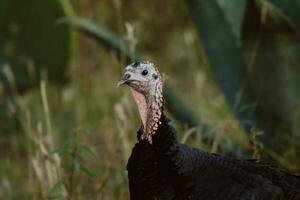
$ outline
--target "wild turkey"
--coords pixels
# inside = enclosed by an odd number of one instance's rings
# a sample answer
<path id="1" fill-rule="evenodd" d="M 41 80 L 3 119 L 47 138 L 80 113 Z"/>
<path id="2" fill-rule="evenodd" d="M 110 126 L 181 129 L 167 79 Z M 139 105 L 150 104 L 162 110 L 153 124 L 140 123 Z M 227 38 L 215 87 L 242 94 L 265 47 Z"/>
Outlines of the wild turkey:
<path id="1" fill-rule="evenodd" d="M 158 70 L 154 64 L 147 61 L 145 62 L 136 62 L 126 67 L 123 77 L 117 85 L 127 84 L 130 88 L 133 96 L 138 108 L 142 124 L 137 134 L 138 141 L 134 147 L 127 166 L 129 182 L 130 198 L 133 200 L 167 200 L 171 199 L 180 200 L 194 199 L 213 200 L 300 200 L 300 177 L 298 176 L 289 174 L 273 166 L 254 160 L 241 160 L 207 153 L 180 143 L 176 140 L 176 132 L 169 122 L 163 111 L 162 79 Z"/>

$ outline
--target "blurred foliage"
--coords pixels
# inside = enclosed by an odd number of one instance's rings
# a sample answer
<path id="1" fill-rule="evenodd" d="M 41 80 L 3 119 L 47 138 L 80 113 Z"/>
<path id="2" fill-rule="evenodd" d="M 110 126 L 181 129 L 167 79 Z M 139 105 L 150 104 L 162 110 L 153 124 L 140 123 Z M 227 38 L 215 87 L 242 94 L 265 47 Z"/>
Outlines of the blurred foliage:
<path id="1" fill-rule="evenodd" d="M 277 42 L 284 38 L 288 41 L 292 41 L 297 47 L 299 43 L 298 30 L 291 27 L 289 23 L 264 1 L 248 1 L 245 3 L 241 2 L 233 6 L 225 1 L 222 4 L 216 1 L 191 0 L 187 1 L 191 15 L 194 21 L 209 61 L 218 83 L 234 113 L 246 131 L 250 133 L 253 126 L 265 132 L 260 137 L 264 142 L 268 148 L 272 148 L 275 152 L 287 155 L 286 145 L 293 145 L 296 150 L 293 154 L 292 158 L 299 158 L 299 145 L 292 138 L 296 138 L 296 132 L 293 128 L 293 118 L 296 113 L 292 113 L 291 105 L 292 103 L 289 98 L 287 81 L 292 82 L 295 80 L 288 80 L 287 72 L 292 68 L 283 61 L 282 46 L 276 46 Z M 294 51 L 293 54 L 297 55 L 299 51 Z M 236 28 L 241 27 L 237 34 Z M 299 60 L 297 60 L 297 65 L 299 69 Z"/>
<path id="2" fill-rule="evenodd" d="M 284 18 L 277 14 L 275 10 L 267 4 L 263 4 L 259 7 L 253 3 L 249 3 L 245 19 L 243 46 L 244 54 L 246 62 L 251 64 L 247 66 L 248 74 L 247 81 L 251 91 L 256 100 L 255 113 L 258 119 L 259 119 L 266 134 L 262 138 L 265 144 L 270 148 L 279 153 L 287 156 L 285 146 L 292 145 L 298 148 L 298 152 L 296 151 L 294 156 L 299 157 L 299 149 L 298 144 L 294 142 L 295 138 L 299 143 L 299 139 L 296 139 L 297 131 L 292 124 L 298 123 L 294 119 L 296 115 L 294 108 L 297 108 L 296 97 L 296 91 L 293 91 L 292 84 L 296 83 L 294 78 L 288 75 L 295 67 L 299 68 L 300 61 L 298 55 L 299 54 L 298 47 L 300 40 L 297 30 L 293 29 L 290 25 Z M 291 47 L 289 56 L 284 53 L 285 49 Z M 294 57 L 294 64 L 291 65 L 288 60 L 292 61 Z"/>
<path id="3" fill-rule="evenodd" d="M 41 55 L 39 63 L 50 59 L 49 63 L 56 65 L 51 72 L 47 70 L 48 65 L 36 64 L 36 60 L 26 59 L 25 68 L 28 64 L 40 69 L 37 75 L 45 69 L 49 75 L 42 76 L 40 87 L 35 87 L 25 93 L 13 93 L 6 101 L 4 109 L 8 111 L 9 117 L 1 122 L 0 150 L 0 199 L 69 199 L 129 199 L 126 169 L 126 163 L 136 139 L 136 131 L 140 124 L 137 112 L 129 91 L 116 89 L 116 83 L 129 58 L 134 59 L 142 56 L 158 65 L 168 83 L 166 97 L 177 101 L 169 100 L 168 116 L 173 119 L 172 124 L 178 132 L 178 140 L 204 150 L 228 155 L 245 156 L 237 153 L 237 149 L 252 153 L 252 157 L 266 159 L 265 155 L 271 156 L 275 164 L 287 169 L 299 172 L 299 155 L 297 151 L 299 132 L 300 111 L 299 88 L 299 38 L 297 10 L 298 1 L 265 0 L 261 1 L 242 0 L 237 3 L 227 0 L 206 1 L 202 0 L 167 0 L 163 1 L 107 0 L 71 0 L 70 2 L 77 16 L 91 28 L 88 32 L 102 34 L 101 43 L 95 43 L 94 36 L 86 38 L 79 33 L 75 39 L 77 44 L 72 52 L 72 41 L 67 49 L 63 46 L 73 38 L 72 27 L 63 22 L 76 18 L 64 18 L 70 8 L 61 6 L 65 1 L 50 1 L 62 8 L 59 17 L 47 0 L 41 1 L 37 10 L 33 4 L 26 4 L 0 0 L 0 28 L 6 15 L 21 16 L 19 23 L 30 27 L 43 20 L 44 15 L 49 21 L 32 33 L 26 28 L 26 34 L 15 45 L 19 44 L 20 48 L 13 57 L 8 57 L 2 49 L 0 56 L 1 66 L 9 66 L 18 69 L 22 66 L 14 56 L 23 57 L 31 52 Z M 48 80 L 52 71 L 59 78 L 68 73 L 69 81 L 62 85 L 52 84 Z M 58 37 L 50 28 L 54 22 L 54 28 L 68 30 L 60 34 L 65 40 L 55 40 L 53 36 Z M 0 44 L 9 42 L 0 31 Z M 250 128 L 249 134 L 242 127 L 255 124 L 257 128 Z M 35 47 L 34 51 L 25 51 L 23 43 L 29 48 Z M 66 70 L 70 62 L 71 52 L 74 58 L 70 68 Z M 13 39 L 10 30 L 15 30 L 14 27 L 5 29 Z M 212 136 L 208 141 L 206 126 Z M 29 19 L 24 14 L 26 10 L 31 15 Z M 20 81 L 16 73 L 12 78 Z M 17 12 L 11 11 L 13 3 Z M 273 141 L 259 140 L 265 137 Z M 196 12 L 199 8 L 203 13 Z M 55 59 L 57 53 L 60 59 Z M 139 55 L 130 53 L 139 52 Z"/>
<path id="4" fill-rule="evenodd" d="M 187 1 L 190 11 L 204 48 L 216 79 L 228 102 L 235 114 L 247 131 L 251 130 L 251 124 L 242 122 L 250 120 L 251 121 L 256 120 L 251 110 L 245 108 L 245 106 L 251 106 L 253 102 L 248 88 L 243 89 L 242 94 L 238 94 L 242 86 L 243 87 L 246 76 L 246 69 L 239 42 L 240 43 L 238 35 L 240 35 L 240 30 L 234 31 L 233 27 L 242 27 L 241 24 L 244 16 L 239 14 L 240 18 L 241 19 L 233 21 L 237 23 L 237 26 L 228 20 L 234 18 L 229 15 L 226 15 L 227 11 L 231 13 L 236 13 L 243 12 L 245 4 L 240 3 L 238 7 L 236 4 L 233 8 L 224 7 L 216 1 L 193 0 L 195 1 Z"/>
<path id="5" fill-rule="evenodd" d="M 268 0 L 268 2 L 272 4 L 282 12 L 289 18 L 290 22 L 297 26 L 299 30 L 300 28 L 300 16 L 299 12 L 300 6 L 300 1 L 298 0 Z"/>
<path id="6" fill-rule="evenodd" d="M 70 63 L 73 45 L 73 38 L 70 26 L 56 24 L 60 18 L 70 15 L 70 6 L 66 1 L 60 0 L 43 0 L 45 1 L 35 0 L 22 1 L 14 0 L 0 0 L 0 68 L 1 74 L 0 79 L 4 87 L 11 89 L 24 90 L 40 81 L 39 77 L 43 71 L 50 79 L 63 80 L 63 75 Z M 9 84 L 15 84 L 14 88 L 9 88 Z"/>

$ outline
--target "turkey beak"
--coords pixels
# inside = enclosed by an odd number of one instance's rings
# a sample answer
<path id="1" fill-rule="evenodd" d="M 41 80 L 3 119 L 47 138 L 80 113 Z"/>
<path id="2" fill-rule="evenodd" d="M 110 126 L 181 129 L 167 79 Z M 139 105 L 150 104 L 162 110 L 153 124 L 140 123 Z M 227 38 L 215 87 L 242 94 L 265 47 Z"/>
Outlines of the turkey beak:
<path id="1" fill-rule="evenodd" d="M 122 85 L 126 84 L 130 82 L 130 77 L 132 76 L 128 73 L 125 73 L 120 81 L 118 81 L 117 85 L 118 87 Z"/>

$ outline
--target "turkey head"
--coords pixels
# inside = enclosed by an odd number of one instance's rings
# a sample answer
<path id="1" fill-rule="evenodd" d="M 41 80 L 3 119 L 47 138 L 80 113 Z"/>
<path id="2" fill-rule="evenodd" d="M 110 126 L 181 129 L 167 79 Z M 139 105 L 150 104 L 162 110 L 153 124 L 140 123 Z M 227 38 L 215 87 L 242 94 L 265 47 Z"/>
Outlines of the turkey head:
<path id="1" fill-rule="evenodd" d="M 147 139 L 152 144 L 152 135 L 154 135 L 160 123 L 160 118 L 162 113 L 163 105 L 163 96 L 162 92 L 163 88 L 162 79 L 160 74 L 156 66 L 152 63 L 148 61 L 142 62 L 136 62 L 126 66 L 122 79 L 118 83 L 118 85 L 124 85 L 124 84 L 129 86 L 138 109 L 142 123 L 143 127 L 143 133 L 141 137 L 143 139 Z"/>

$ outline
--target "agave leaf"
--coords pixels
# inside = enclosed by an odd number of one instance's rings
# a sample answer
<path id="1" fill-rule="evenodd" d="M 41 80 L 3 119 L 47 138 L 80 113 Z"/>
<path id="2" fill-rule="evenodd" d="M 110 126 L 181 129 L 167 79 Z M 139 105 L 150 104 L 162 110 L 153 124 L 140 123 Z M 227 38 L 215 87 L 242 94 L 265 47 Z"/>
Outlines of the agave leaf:
<path id="1" fill-rule="evenodd" d="M 98 25 L 84 18 L 76 17 L 68 17 L 60 20 L 59 23 L 65 24 L 63 23 L 65 23 L 73 25 L 76 28 L 81 32 L 82 32 L 89 37 L 94 39 L 102 44 L 106 45 L 108 48 L 112 48 L 123 54 L 131 60 L 135 60 L 141 57 L 135 52 L 130 51 L 129 45 L 123 40 L 119 37 L 111 32 L 100 25 Z"/>
<path id="2" fill-rule="evenodd" d="M 57 25 L 57 19 L 70 15 L 70 6 L 65 0 L 47 0 L 43 1 L 37 0 L 20 1 L 16 0 L 0 0 L 0 69 L 1 73 L 0 80 L 7 87 L 8 82 L 5 75 L 2 73 L 4 66 L 9 65 L 13 74 L 16 87 L 19 90 L 24 90 L 36 84 L 40 77 L 41 72 L 45 71 L 51 79 L 62 80 L 62 74 L 68 66 L 70 62 L 73 44 L 73 35 L 69 25 Z"/>
<path id="3" fill-rule="evenodd" d="M 248 0 L 231 1 L 233 0 L 217 0 L 218 3 L 224 12 L 224 14 L 229 24 L 233 34 L 236 38 L 238 45 L 240 45 L 241 33 L 242 28 L 243 24 L 244 15 L 246 7 L 247 1 Z"/>
<path id="4" fill-rule="evenodd" d="M 263 135 L 258 138 L 265 142 L 267 147 L 272 147 L 277 152 L 286 153 L 286 146 L 291 144 L 291 139 L 290 135 L 292 125 L 290 103 L 287 92 L 286 75 L 285 70 L 280 59 L 280 50 L 277 43 L 278 39 L 278 31 L 283 30 L 288 38 L 294 40 L 294 36 L 293 32 L 289 26 L 279 21 L 273 13 L 267 13 L 267 23 L 264 24 L 261 9 L 254 1 L 248 1 L 243 27 L 242 41 L 241 45 L 238 45 L 238 38 L 232 27 L 233 21 L 230 22 L 227 12 L 237 8 L 227 9 L 216 1 L 194 0 L 187 0 L 188 7 L 206 53 L 213 72 L 220 87 L 228 103 L 247 133 L 251 133 L 251 126 L 264 131 Z M 241 19 L 236 21 L 236 26 L 239 27 Z"/>
<path id="5" fill-rule="evenodd" d="M 222 90 L 227 101 L 238 119 L 247 132 L 250 132 L 252 124 L 256 124 L 256 126 L 260 126 L 258 122 L 257 123 L 253 111 L 253 99 L 249 89 L 245 83 L 247 72 L 246 66 L 238 40 L 237 35 L 232 28 L 225 11 L 217 1 L 195 0 L 186 0 L 192 18 L 194 22 L 213 72 L 221 90 Z M 241 8 L 235 7 L 235 10 L 243 10 L 243 4 L 240 4 Z M 235 20 L 239 24 L 243 19 Z M 242 18 L 242 14 L 238 16 Z M 238 28 L 241 25 L 237 25 Z"/>
<path id="6" fill-rule="evenodd" d="M 261 31 L 261 19 L 260 10 L 258 12 L 252 11 L 256 4 L 252 1 L 248 1 L 247 13 L 253 14 L 246 19 L 240 15 L 240 19 L 236 21 L 236 27 L 240 27 L 240 22 L 244 19 L 247 24 L 244 24 L 243 46 L 238 46 L 235 30 L 232 28 L 233 22 L 228 16 L 227 12 L 231 12 L 243 9 L 244 4 L 241 4 L 241 9 L 235 5 L 229 10 L 230 3 L 225 7 L 221 5 L 217 1 L 189 0 L 188 3 L 192 18 L 194 21 L 209 61 L 218 83 L 233 111 L 247 132 L 251 131 L 251 125 L 263 130 L 270 134 L 279 126 L 291 127 L 290 118 L 289 102 L 285 96 L 289 96 L 285 92 L 287 87 L 284 82 L 284 75 L 282 67 L 279 60 L 273 55 L 278 55 L 274 46 L 266 50 L 264 46 L 274 45 L 272 40 L 266 38 L 256 41 Z M 271 102 L 280 100 L 283 106 L 279 107 Z M 274 123 L 269 123 L 276 117 L 280 118 Z M 257 69 L 259 73 L 252 74 L 253 69 Z M 255 49 L 257 45 L 263 47 Z M 267 82 L 268 78 L 273 80 Z M 259 24 L 254 27 L 253 24 Z M 277 88 L 276 92 L 273 87 Z M 243 50 L 247 51 L 244 54 Z M 262 50 L 259 52 L 255 51 Z"/>

